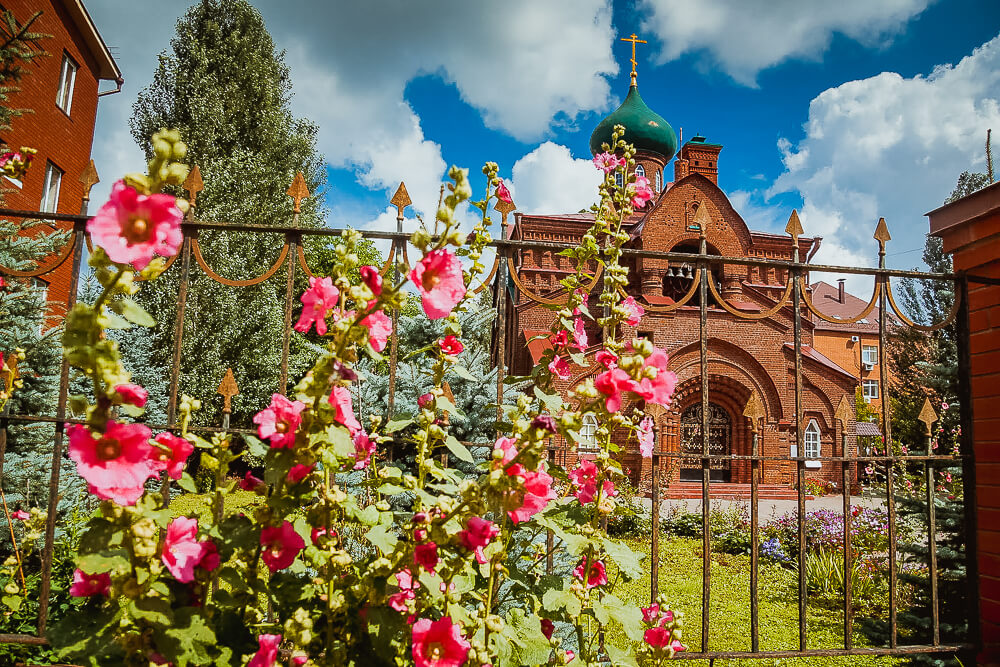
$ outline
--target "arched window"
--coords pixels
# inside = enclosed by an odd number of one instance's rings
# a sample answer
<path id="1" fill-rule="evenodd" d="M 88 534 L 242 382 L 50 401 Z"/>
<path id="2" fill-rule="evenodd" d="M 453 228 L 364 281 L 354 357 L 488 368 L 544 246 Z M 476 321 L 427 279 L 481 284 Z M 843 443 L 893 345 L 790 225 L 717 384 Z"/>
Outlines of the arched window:
<path id="1" fill-rule="evenodd" d="M 808 459 L 815 459 L 821 457 L 821 448 L 820 429 L 816 420 L 812 419 L 805 430 L 804 435 L 804 457 Z M 816 461 L 806 461 L 806 467 L 820 467 L 822 462 Z"/>
<path id="2" fill-rule="evenodd" d="M 658 192 L 660 191 L 662 186 L 661 179 L 661 170 L 657 170 L 655 176 L 655 191 Z"/>
<path id="3" fill-rule="evenodd" d="M 620 188 L 623 187 L 623 176 L 622 171 L 616 170 L 615 174 L 615 178 L 616 186 Z"/>
<path id="4" fill-rule="evenodd" d="M 635 175 L 638 177 L 645 177 L 645 172 L 644 168 L 641 164 L 637 164 L 635 168 Z"/>
<path id="5" fill-rule="evenodd" d="M 584 415 L 580 431 L 579 450 L 594 450 L 598 449 L 597 436 L 598 423 L 595 416 L 591 412 Z"/>

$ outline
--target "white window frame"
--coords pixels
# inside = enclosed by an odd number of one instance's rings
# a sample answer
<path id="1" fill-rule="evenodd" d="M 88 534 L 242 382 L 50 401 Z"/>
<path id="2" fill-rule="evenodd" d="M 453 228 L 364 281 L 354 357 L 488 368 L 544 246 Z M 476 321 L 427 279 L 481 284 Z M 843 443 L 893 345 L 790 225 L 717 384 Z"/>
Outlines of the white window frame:
<path id="1" fill-rule="evenodd" d="M 68 54 L 64 54 L 60 75 L 56 99 L 56 105 L 68 115 L 70 114 L 71 110 L 76 75 L 79 67 Z"/>
<path id="2" fill-rule="evenodd" d="M 809 459 L 818 459 L 821 455 L 821 432 L 818 424 L 815 419 L 811 419 L 804 432 L 803 437 L 803 457 Z M 807 460 L 804 465 L 808 468 L 817 468 L 821 467 L 821 461 Z"/>
<path id="3" fill-rule="evenodd" d="M 620 188 L 623 187 L 624 181 L 623 173 L 619 170 L 615 170 L 615 180 L 616 186 Z"/>
<path id="4" fill-rule="evenodd" d="M 39 211 L 47 213 L 54 213 L 58 212 L 58 207 L 61 182 L 64 172 L 49 160 L 46 164 L 42 193 L 42 198 Z M 53 178 L 55 182 L 54 193 L 52 192 Z"/>
<path id="5" fill-rule="evenodd" d="M 658 192 L 660 191 L 662 186 L 661 177 L 661 171 L 657 169 L 655 176 L 655 191 Z"/>
<path id="6" fill-rule="evenodd" d="M 862 344 L 862 363 L 867 366 L 872 366 L 878 364 L 878 346 Z"/>
<path id="7" fill-rule="evenodd" d="M 635 172 L 634 172 L 637 177 L 641 176 L 644 177 L 646 176 L 644 168 L 641 164 L 637 164 L 635 168 Z"/>
<path id="8" fill-rule="evenodd" d="M 875 400 L 879 399 L 879 388 L 877 380 L 869 380 L 867 379 L 862 381 L 863 397 L 867 400 Z"/>
<path id="9" fill-rule="evenodd" d="M 596 418 L 593 414 L 588 413 L 584 415 L 582 424 L 579 433 L 578 449 L 581 451 L 594 451 L 599 449 L 596 435 L 599 425 Z"/>

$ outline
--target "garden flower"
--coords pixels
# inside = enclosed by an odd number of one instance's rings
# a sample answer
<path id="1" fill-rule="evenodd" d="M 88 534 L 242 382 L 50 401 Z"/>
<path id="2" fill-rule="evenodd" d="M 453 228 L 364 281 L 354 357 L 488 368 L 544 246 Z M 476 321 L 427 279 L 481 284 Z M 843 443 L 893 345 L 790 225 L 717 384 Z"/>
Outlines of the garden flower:
<path id="1" fill-rule="evenodd" d="M 646 417 L 640 422 L 638 434 L 640 453 L 645 458 L 651 458 L 654 446 L 653 420 L 649 417 Z"/>
<path id="2" fill-rule="evenodd" d="M 593 162 L 597 169 L 604 172 L 605 174 L 610 173 L 626 163 L 625 158 L 619 158 L 615 155 L 607 152 L 604 152 L 597 155 L 593 158 Z"/>
<path id="3" fill-rule="evenodd" d="M 259 649 L 247 664 L 247 667 L 273 667 L 277 660 L 278 654 L 278 650 L 282 640 L 282 635 L 267 634 L 263 634 L 258 637 Z"/>
<path id="4" fill-rule="evenodd" d="M 432 574 L 439 560 L 437 544 L 433 542 L 429 542 L 424 544 L 416 545 L 414 549 L 414 563 L 422 567 Z"/>
<path id="5" fill-rule="evenodd" d="M 369 343 L 376 352 L 380 352 L 384 350 L 392 330 L 392 326 L 391 319 L 382 310 L 375 310 L 360 322 L 369 330 Z"/>
<path id="6" fill-rule="evenodd" d="M 618 359 L 617 355 L 610 351 L 601 348 L 595 355 L 595 360 L 599 363 L 603 364 L 608 369 L 616 367 Z"/>
<path id="7" fill-rule="evenodd" d="M 376 297 L 380 295 L 382 291 L 382 277 L 376 267 L 368 265 L 359 268 L 360 276 L 362 280 L 369 288 Z"/>
<path id="8" fill-rule="evenodd" d="M 608 584 L 604 563 L 599 560 L 595 560 L 591 566 L 586 584 L 588 589 Z M 582 581 L 587 570 L 587 559 L 585 556 L 580 564 L 573 572 L 574 577 Z"/>
<path id="9" fill-rule="evenodd" d="M 336 530 L 331 530 L 326 527 L 314 527 L 311 531 L 310 537 L 313 544 L 320 547 L 320 542 L 325 537 L 332 538 L 330 539 L 336 538 L 338 534 Z"/>
<path id="10" fill-rule="evenodd" d="M 561 329 L 557 332 L 550 335 L 549 340 L 551 345 L 558 350 L 560 350 L 568 344 L 568 335 L 565 329 Z"/>
<path id="11" fill-rule="evenodd" d="M 443 353 L 447 355 L 458 355 L 464 350 L 464 346 L 460 340 L 454 335 L 449 335 L 438 341 L 438 344 Z"/>
<path id="12" fill-rule="evenodd" d="M 336 410 L 335 420 L 339 423 L 347 427 L 352 434 L 361 429 L 361 425 L 354 414 L 352 398 L 349 388 L 341 385 L 335 385 L 332 389 L 328 400 L 331 405 L 335 406 Z"/>
<path id="13" fill-rule="evenodd" d="M 671 610 L 661 610 L 659 604 L 654 603 L 650 607 L 642 608 L 643 620 L 646 623 L 652 625 L 662 625 L 673 620 L 673 614 Z"/>
<path id="14" fill-rule="evenodd" d="M 531 421 L 531 426 L 535 428 L 539 428 L 549 433 L 555 433 L 557 429 L 555 419 L 550 415 L 538 415 Z"/>
<path id="15" fill-rule="evenodd" d="M 950 406 L 949 407 L 949 403 L 946 402 L 942 402 L 941 407 L 942 410 L 948 410 Z"/>
<path id="16" fill-rule="evenodd" d="M 621 407 L 622 401 L 621 392 L 633 389 L 635 383 L 623 369 L 616 368 L 610 368 L 596 377 L 594 385 L 596 389 L 607 396 L 606 401 L 606 408 L 609 412 L 614 413 L 619 411 Z"/>
<path id="17" fill-rule="evenodd" d="M 258 434 L 263 439 L 269 439 L 271 448 L 293 448 L 295 439 L 295 433 L 301 421 L 300 413 L 305 409 L 305 404 L 299 400 L 292 401 L 278 393 L 272 395 L 272 400 L 269 407 L 255 415 L 253 422 L 258 425 Z"/>
<path id="18" fill-rule="evenodd" d="M 418 397 L 417 402 L 419 408 L 423 409 L 432 402 L 434 397 L 431 393 L 425 393 Z"/>
<path id="19" fill-rule="evenodd" d="M 622 307 L 628 315 L 626 322 L 629 326 L 637 326 L 640 322 L 645 312 L 641 305 L 637 303 L 633 296 L 628 296 L 622 303 Z"/>
<path id="20" fill-rule="evenodd" d="M 89 597 L 95 595 L 100 595 L 107 596 L 110 591 L 111 579 L 109 573 L 87 574 L 78 568 L 74 570 L 73 581 L 70 588 L 70 595 L 76 597 Z"/>
<path id="21" fill-rule="evenodd" d="M 500 531 L 494 523 L 479 517 L 471 517 L 466 524 L 466 528 L 458 533 L 459 540 L 464 547 L 475 554 L 476 561 L 482 564 L 487 562 L 483 550 Z"/>
<path id="22" fill-rule="evenodd" d="M 25 521 L 29 519 L 31 515 L 27 512 L 19 509 L 11 513 L 12 518 L 22 521 Z"/>
<path id="23" fill-rule="evenodd" d="M 172 575 L 181 583 L 189 583 L 194 580 L 194 570 L 210 552 L 206 542 L 197 541 L 198 519 L 183 517 L 177 517 L 168 525 L 161 556 L 162 561 Z M 215 553 L 215 564 L 218 565 L 218 557 Z"/>
<path id="24" fill-rule="evenodd" d="M 187 459 L 194 450 L 194 445 L 189 441 L 165 431 L 157 435 L 154 440 L 161 445 L 169 449 L 170 453 L 160 450 L 158 456 L 165 466 L 168 474 L 173 480 L 179 480 L 183 474 Z"/>
<path id="25" fill-rule="evenodd" d="M 555 629 L 554 623 L 550 619 L 544 618 L 540 621 L 541 626 L 541 630 L 546 639 L 551 639 Z"/>
<path id="26" fill-rule="evenodd" d="M 424 618 L 417 620 L 412 627 L 412 655 L 416 667 L 460 667 L 465 663 L 471 645 L 462 635 L 460 626 L 454 623 L 450 617 L 446 616 L 434 621 Z"/>
<path id="27" fill-rule="evenodd" d="M 415 595 L 414 590 L 418 587 L 418 583 L 413 577 L 409 569 L 403 569 L 395 574 L 398 586 L 400 590 L 396 593 L 389 597 L 389 606 L 398 612 L 403 613 L 407 611 L 406 601 L 414 599 Z"/>
<path id="28" fill-rule="evenodd" d="M 300 551 L 306 546 L 303 539 L 294 529 L 290 522 L 285 521 L 279 526 L 267 526 L 261 530 L 260 543 L 262 547 L 261 558 L 269 568 L 273 572 L 286 568 L 292 564 Z"/>
<path id="29" fill-rule="evenodd" d="M 498 184 L 497 184 L 495 193 L 498 199 L 501 201 L 512 204 L 513 202 L 512 198 L 508 189 L 505 185 L 503 179 L 498 179 Z"/>
<path id="30" fill-rule="evenodd" d="M 118 395 L 118 399 L 114 402 L 131 405 L 141 408 L 145 406 L 148 396 L 148 392 L 141 386 L 129 383 L 127 384 L 119 384 L 114 387 L 114 392 Z"/>
<path id="31" fill-rule="evenodd" d="M 551 487 L 554 479 L 546 473 L 541 471 L 525 472 L 519 473 L 524 479 L 524 492 L 520 499 L 520 506 L 512 509 L 508 507 L 508 514 L 515 525 L 521 522 L 528 520 L 547 506 L 549 502 L 557 497 L 556 493 Z M 513 465 L 511 469 L 519 467 Z"/>
<path id="32" fill-rule="evenodd" d="M 674 651 L 683 651 L 687 648 L 681 644 L 679 640 L 671 640 L 672 631 L 666 627 L 656 627 L 647 629 L 644 634 L 644 641 L 652 647 L 661 649 L 668 648 Z"/>
<path id="33" fill-rule="evenodd" d="M 77 463 L 77 471 L 88 483 L 88 490 L 101 498 L 111 500 L 121 505 L 131 506 L 143 495 L 145 480 L 157 475 L 165 467 L 155 456 L 149 441 L 151 430 L 143 424 L 123 424 L 110 420 L 103 435 L 92 433 L 86 425 L 74 424 L 68 427 L 70 458 Z"/>
<path id="34" fill-rule="evenodd" d="M 569 472 L 568 477 L 572 481 L 576 488 L 575 495 L 581 504 L 587 504 L 593 501 L 596 491 L 596 484 L 598 469 L 592 460 L 583 460 L 579 462 L 578 466 Z"/>
<path id="35" fill-rule="evenodd" d="M 87 229 L 95 244 L 103 248 L 112 261 L 121 264 L 130 264 L 137 270 L 145 269 L 155 254 L 168 257 L 176 254 L 183 239 L 180 225 L 183 216 L 173 196 L 166 194 L 143 195 L 120 179 L 112 186 L 110 198 L 87 224 Z"/>
<path id="36" fill-rule="evenodd" d="M 643 176 L 637 176 L 635 183 L 627 185 L 626 191 L 632 199 L 633 208 L 641 208 L 653 197 L 653 192 L 650 187 L 648 179 Z"/>
<path id="37" fill-rule="evenodd" d="M 568 363 L 565 358 L 559 356 L 555 356 L 548 366 L 549 370 L 557 377 L 564 380 L 569 379 L 570 375 L 570 368 Z"/>
<path id="38" fill-rule="evenodd" d="M 574 319 L 574 334 L 573 332 L 574 342 L 573 347 L 581 351 L 587 348 L 588 342 L 588 337 L 585 328 L 584 322 L 582 317 L 578 317 Z"/>
<path id="39" fill-rule="evenodd" d="M 355 446 L 355 463 L 353 469 L 358 470 L 364 469 L 369 463 L 375 451 L 376 441 L 369 436 L 364 430 L 359 429 L 353 438 Z"/>
<path id="40" fill-rule="evenodd" d="M 248 471 L 245 475 L 243 479 L 240 480 L 239 485 L 240 488 L 246 491 L 255 491 L 259 488 L 265 485 L 265 483 L 262 479 L 258 478 Z"/>
<path id="41" fill-rule="evenodd" d="M 671 371 L 667 370 L 668 357 L 665 351 L 655 347 L 653 352 L 645 361 L 645 371 L 651 368 L 656 369 L 655 377 L 651 379 L 645 375 L 640 381 L 634 391 L 646 401 L 667 407 L 671 406 L 671 401 L 677 382 L 677 376 Z"/>
<path id="42" fill-rule="evenodd" d="M 466 289 L 460 260 L 449 249 L 438 249 L 430 252 L 410 271 L 409 278 L 416 286 L 421 296 L 423 309 L 430 319 L 438 319 L 448 316 L 456 305 L 465 295 Z"/>
<path id="43" fill-rule="evenodd" d="M 338 289 L 333 285 L 330 277 L 319 277 L 311 276 L 309 280 L 310 287 L 301 295 L 300 299 L 303 304 L 303 309 L 297 322 L 293 327 L 297 331 L 305 334 L 315 322 L 317 335 L 325 335 L 328 329 L 326 318 L 328 311 L 337 306 L 340 294 Z"/>
<path id="44" fill-rule="evenodd" d="M 295 464 L 289 471 L 286 478 L 289 484 L 296 484 L 300 482 L 311 473 L 315 466 L 316 465 Z"/>

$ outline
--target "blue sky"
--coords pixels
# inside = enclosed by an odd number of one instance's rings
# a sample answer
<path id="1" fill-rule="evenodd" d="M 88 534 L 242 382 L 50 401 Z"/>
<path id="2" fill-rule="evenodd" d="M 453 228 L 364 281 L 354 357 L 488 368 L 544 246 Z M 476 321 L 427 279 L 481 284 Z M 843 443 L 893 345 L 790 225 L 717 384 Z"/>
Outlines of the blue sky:
<path id="1" fill-rule="evenodd" d="M 927 226 L 922 214 L 941 204 L 963 169 L 983 171 L 986 128 L 1000 129 L 1000 3 L 983 0 L 841 0 L 837 2 L 793 0 L 569 0 L 561 2 L 455 3 L 379 0 L 363 3 L 256 2 L 291 68 L 294 88 L 293 111 L 320 123 L 319 147 L 330 164 L 326 198 L 332 224 L 373 228 L 389 226 L 388 198 L 400 180 L 405 180 L 419 212 L 431 210 L 447 164 L 466 166 L 476 175 L 484 160 L 498 161 L 523 212 L 578 211 L 594 198 L 595 173 L 588 163 L 590 130 L 627 94 L 630 45 L 617 40 L 634 32 L 650 43 L 638 47 L 639 88 L 647 103 L 689 139 L 696 131 L 725 146 L 720 159 L 720 184 L 752 228 L 778 232 L 795 206 L 807 232 L 825 237 L 817 262 L 870 264 L 876 256 L 871 234 L 878 216 L 886 217 L 892 235 L 889 262 L 903 268 L 917 265 Z M 141 168 L 141 156 L 128 134 L 126 121 L 137 92 L 149 81 L 158 52 L 168 47 L 173 23 L 186 4 L 91 0 L 87 4 L 106 42 L 112 46 L 127 79 L 123 94 L 102 98 L 93 155 L 106 186 L 120 173 Z"/>

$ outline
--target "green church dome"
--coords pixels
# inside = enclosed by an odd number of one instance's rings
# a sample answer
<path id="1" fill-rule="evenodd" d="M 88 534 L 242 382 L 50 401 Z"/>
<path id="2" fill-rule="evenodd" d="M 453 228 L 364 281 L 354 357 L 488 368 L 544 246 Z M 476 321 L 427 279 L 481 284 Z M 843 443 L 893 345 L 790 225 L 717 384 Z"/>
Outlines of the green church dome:
<path id="1" fill-rule="evenodd" d="M 601 121 L 591 135 L 590 146 L 592 154 L 596 155 L 602 151 L 602 143 L 612 144 L 612 134 L 615 125 L 623 125 L 625 129 L 624 140 L 634 145 L 637 150 L 642 150 L 662 155 L 668 162 L 678 150 L 678 138 L 669 123 L 649 108 L 642 99 L 634 82 L 627 97 L 620 107 Z"/>

